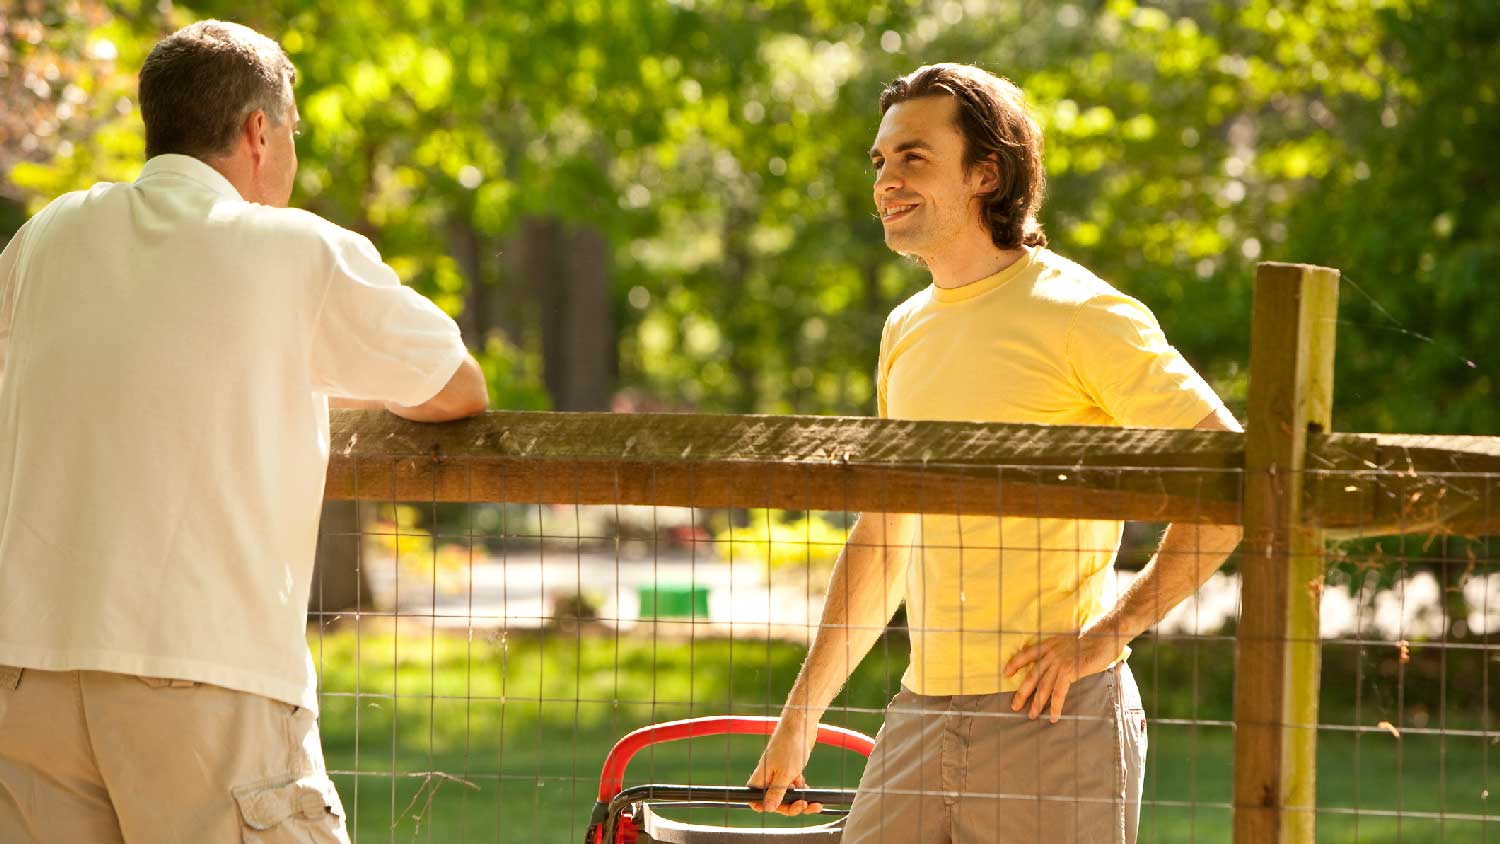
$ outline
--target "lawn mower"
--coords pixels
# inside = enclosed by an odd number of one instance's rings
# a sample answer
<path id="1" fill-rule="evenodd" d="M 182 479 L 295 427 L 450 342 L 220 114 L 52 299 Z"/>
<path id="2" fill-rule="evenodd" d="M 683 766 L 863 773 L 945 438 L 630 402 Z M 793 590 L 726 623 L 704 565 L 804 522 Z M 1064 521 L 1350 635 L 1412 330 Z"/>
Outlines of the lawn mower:
<path id="1" fill-rule="evenodd" d="M 800 800 L 824 804 L 824 814 L 839 816 L 835 820 L 812 826 L 788 828 L 715 826 L 687 823 L 662 816 L 657 808 L 748 807 L 749 803 L 764 800 L 764 790 L 744 787 L 655 784 L 624 787 L 624 773 L 632 757 L 645 747 L 660 743 L 721 734 L 771 735 L 779 719 L 768 717 L 712 716 L 650 725 L 631 732 L 618 741 L 606 757 L 601 774 L 599 790 L 585 838 L 585 844 L 827 844 L 839 842 L 844 820 L 856 794 L 853 789 L 793 789 L 786 792 L 784 803 Z M 868 758 L 875 742 L 865 734 L 838 727 L 819 725 L 817 743 L 848 749 Z"/>

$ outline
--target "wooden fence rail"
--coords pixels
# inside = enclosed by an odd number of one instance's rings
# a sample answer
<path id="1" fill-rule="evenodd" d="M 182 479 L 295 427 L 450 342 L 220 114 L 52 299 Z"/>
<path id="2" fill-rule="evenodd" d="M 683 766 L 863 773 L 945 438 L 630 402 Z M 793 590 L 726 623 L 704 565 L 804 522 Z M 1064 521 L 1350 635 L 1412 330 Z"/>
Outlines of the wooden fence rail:
<path id="1" fill-rule="evenodd" d="M 335 500 L 559 503 L 933 512 L 1241 524 L 1245 435 L 1230 432 L 907 421 L 843 417 L 493 412 L 463 422 L 425 426 L 373 411 L 335 411 L 327 497 Z M 1331 532 L 1376 534 L 1408 532 L 1500 533 L 1500 437 L 1312 433 L 1307 439 L 1304 517 Z"/>

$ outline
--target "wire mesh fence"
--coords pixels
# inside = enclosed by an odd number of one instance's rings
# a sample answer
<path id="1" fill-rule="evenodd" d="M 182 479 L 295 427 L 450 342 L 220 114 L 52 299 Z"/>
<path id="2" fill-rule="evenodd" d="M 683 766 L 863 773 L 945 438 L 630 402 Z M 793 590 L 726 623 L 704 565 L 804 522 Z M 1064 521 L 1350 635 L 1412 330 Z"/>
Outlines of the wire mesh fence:
<path id="1" fill-rule="evenodd" d="M 1096 585 L 1105 605 L 1137 578 L 1165 523 L 1243 521 L 1243 439 L 1240 434 L 849 420 L 500 414 L 433 433 L 366 413 L 340 416 L 309 639 L 321 675 L 322 725 L 328 761 L 357 841 L 581 841 L 592 830 L 606 757 L 619 739 L 648 725 L 713 716 L 777 716 L 822 614 L 830 572 L 860 511 L 922 512 L 929 542 L 915 541 L 914 572 L 927 552 L 958 556 L 958 579 L 920 585 L 961 610 L 957 626 L 914 624 L 909 606 L 897 613 L 822 720 L 874 737 L 911 661 L 913 638 L 948 635 L 942 646 L 988 650 L 999 664 L 1009 642 L 1071 632 L 1030 623 L 993 628 L 963 623 L 963 606 L 984 619 L 985 590 L 1061 594 L 1079 608 Z M 1489 538 L 1497 479 L 1493 444 L 1470 437 L 1423 441 L 1328 435 L 1311 446 L 1307 502 L 1326 537 L 1316 579 L 1294 585 L 1315 598 L 1321 673 L 1287 675 L 1317 706 L 1316 748 L 1295 775 L 1315 778 L 1318 841 L 1500 841 L 1500 820 L 1488 797 L 1496 699 L 1490 666 L 1500 655 L 1500 574 Z M 1237 556 L 1129 647 L 1150 743 L 1141 798 L 1139 841 L 1231 841 L 1235 809 L 1235 693 L 1242 571 L 1257 562 Z M 745 811 L 743 789 L 766 740 L 743 726 L 695 726 L 692 740 L 642 744 L 624 771 L 620 835 L 653 840 L 720 840 L 704 828 L 756 829 L 825 823 L 845 810 L 865 771 L 863 753 L 820 745 L 807 768 L 808 785 L 829 799 L 825 816 L 790 820 Z M 924 785 L 883 787 L 952 796 L 981 821 L 1007 827 L 1024 804 L 1054 799 L 1083 812 L 1095 798 L 1077 791 L 1038 797 L 1001 779 L 978 785 L 987 763 L 977 751 L 956 788 L 940 772 Z M 1036 769 L 1114 770 L 1086 740 L 1027 745 Z M 1058 547 L 1042 548 L 1038 524 L 1102 524 Z M 1072 577 L 1043 579 L 1036 561 L 1042 551 L 1075 559 Z M 1117 566 L 1111 566 L 1120 522 L 1127 524 Z M 882 840 L 911 840 L 896 823 Z M 1438 472 L 1457 463 L 1486 471 Z"/>

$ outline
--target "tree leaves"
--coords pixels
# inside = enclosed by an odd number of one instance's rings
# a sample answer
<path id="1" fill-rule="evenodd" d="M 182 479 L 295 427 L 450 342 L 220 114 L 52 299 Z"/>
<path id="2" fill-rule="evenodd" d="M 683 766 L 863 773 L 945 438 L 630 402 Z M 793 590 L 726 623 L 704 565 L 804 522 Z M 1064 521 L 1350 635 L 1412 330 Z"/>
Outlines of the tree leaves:
<path id="1" fill-rule="evenodd" d="M 1493 139 L 1500 136 L 1500 14 L 1482 0 L 1350 3 L 1042 2 L 1038 0 L 908 0 L 873 5 L 840 0 L 520 2 L 491 6 L 433 0 L 393 7 L 370 0 L 277 0 L 252 12 L 218 0 L 191 1 L 165 20 L 155 11 L 69 0 L 80 15 L 52 21 L 38 47 L 19 18 L 6 29 L 6 114 L 24 100 L 15 82 L 50 49 L 63 76 L 52 87 L 88 91 L 86 104 L 26 154 L 13 135 L 0 140 L 6 191 L 36 203 L 99 178 L 130 178 L 140 158 L 138 118 L 116 103 L 155 37 L 195 16 L 235 17 L 281 38 L 299 69 L 298 97 L 306 125 L 296 203 L 371 235 L 407 281 L 463 317 L 474 342 L 535 359 L 541 348 L 536 280 L 516 257 L 535 218 L 598 232 L 608 243 L 620 386 L 651 392 L 672 404 L 741 411 L 870 412 L 870 377 L 884 313 L 926 282 L 922 272 L 886 251 L 871 206 L 866 148 L 878 121 L 876 101 L 882 83 L 926 60 L 969 60 L 1016 80 L 1031 96 L 1047 134 L 1051 194 L 1042 214 L 1054 246 L 1153 307 L 1170 336 L 1231 401 L 1244 399 L 1251 273 L 1257 260 L 1298 260 L 1336 266 L 1367 295 L 1345 288 L 1335 423 L 1346 429 L 1491 432 L 1499 328 L 1488 287 L 1500 266 Z M 102 39 L 118 53 L 112 66 L 95 60 Z"/>

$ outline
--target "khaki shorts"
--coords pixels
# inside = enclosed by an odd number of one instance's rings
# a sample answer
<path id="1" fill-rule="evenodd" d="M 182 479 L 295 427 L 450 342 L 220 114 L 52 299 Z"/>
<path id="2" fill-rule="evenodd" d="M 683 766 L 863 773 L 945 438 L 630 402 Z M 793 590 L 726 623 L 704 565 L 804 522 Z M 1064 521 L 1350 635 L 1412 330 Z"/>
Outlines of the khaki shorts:
<path id="1" fill-rule="evenodd" d="M 1069 689 L 1062 718 L 1056 725 L 1009 710 L 1014 694 L 920 696 L 903 689 L 892 701 L 845 827 L 843 844 L 1135 844 L 1147 746 L 1145 717 L 1136 683 L 1124 663 L 1078 682 Z"/>
<path id="2" fill-rule="evenodd" d="M 7 844 L 188 844 L 348 844 L 342 806 L 325 771 L 315 717 L 304 709 L 259 696 L 202 684 L 87 671 L 53 672 L 0 666 L 0 842 Z"/>

